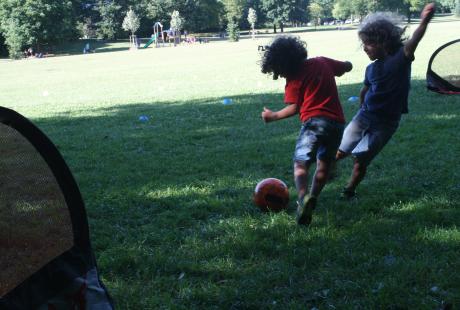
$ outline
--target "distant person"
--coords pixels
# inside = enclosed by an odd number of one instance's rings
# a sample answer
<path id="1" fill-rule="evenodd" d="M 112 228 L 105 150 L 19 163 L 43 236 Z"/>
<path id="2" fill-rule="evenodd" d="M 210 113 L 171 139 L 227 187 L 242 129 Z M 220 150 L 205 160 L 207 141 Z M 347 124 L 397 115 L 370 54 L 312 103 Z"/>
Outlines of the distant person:
<path id="1" fill-rule="evenodd" d="M 360 93 L 360 109 L 346 128 L 336 156 L 337 161 L 352 154 L 355 158 L 352 174 L 341 194 L 343 198 L 350 199 L 356 196 L 355 190 L 365 176 L 370 163 L 386 144 L 397 130 L 402 114 L 408 113 L 408 97 L 410 86 L 411 65 L 414 59 L 414 53 L 427 28 L 428 24 L 434 15 L 435 5 L 431 3 L 425 6 L 421 14 L 421 22 L 409 40 L 403 41 L 404 28 L 397 26 L 390 16 L 382 13 L 376 13 L 367 17 L 360 26 L 358 35 L 364 46 L 364 50 L 372 62 L 366 69 L 363 88 Z"/>
<path id="2" fill-rule="evenodd" d="M 278 36 L 270 45 L 265 48 L 261 63 L 262 73 L 273 74 L 274 80 L 280 76 L 286 79 L 284 102 L 288 105 L 279 111 L 272 111 L 264 106 L 261 116 L 266 123 L 290 117 L 299 114 L 302 125 L 296 145 L 293 159 L 294 163 L 294 178 L 298 196 L 297 223 L 301 225 L 309 225 L 312 219 L 312 213 L 316 206 L 317 199 L 327 181 L 330 167 L 334 160 L 342 135 L 345 121 L 336 86 L 335 76 L 340 76 L 352 69 L 352 63 L 339 61 L 324 57 L 308 58 L 305 43 L 296 37 L 288 36 Z M 308 171 L 311 165 L 316 162 L 316 170 L 311 183 L 311 188 L 308 192 Z"/>
<path id="3" fill-rule="evenodd" d="M 90 44 L 88 43 L 86 43 L 83 50 L 83 53 L 86 54 L 90 52 Z"/>

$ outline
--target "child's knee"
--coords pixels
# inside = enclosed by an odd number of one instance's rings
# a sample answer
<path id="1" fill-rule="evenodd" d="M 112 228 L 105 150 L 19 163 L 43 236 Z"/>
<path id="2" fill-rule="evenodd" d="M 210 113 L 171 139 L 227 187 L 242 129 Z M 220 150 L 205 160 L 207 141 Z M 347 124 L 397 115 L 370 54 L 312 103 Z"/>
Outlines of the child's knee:
<path id="1" fill-rule="evenodd" d="M 295 160 L 294 163 L 294 174 L 296 175 L 301 174 L 306 172 L 304 171 L 307 171 L 310 165 L 310 163 L 305 161 L 301 161 Z"/>
<path id="2" fill-rule="evenodd" d="M 364 159 L 356 158 L 354 164 L 354 169 L 358 172 L 365 172 L 369 163 L 365 160 Z"/>

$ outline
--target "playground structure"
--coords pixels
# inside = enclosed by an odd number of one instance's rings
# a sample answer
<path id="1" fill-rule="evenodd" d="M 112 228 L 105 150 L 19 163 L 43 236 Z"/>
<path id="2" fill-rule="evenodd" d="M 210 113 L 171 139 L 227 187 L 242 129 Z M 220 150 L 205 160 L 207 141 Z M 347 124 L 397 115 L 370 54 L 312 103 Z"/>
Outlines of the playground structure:
<path id="1" fill-rule="evenodd" d="M 153 43 L 155 43 L 155 47 L 159 47 L 160 46 L 160 42 L 164 47 L 165 39 L 163 28 L 163 26 L 160 22 L 156 22 L 153 27 L 154 32 L 150 40 L 145 44 L 144 48 L 146 48 L 152 44 Z"/>
<path id="2" fill-rule="evenodd" d="M 180 44 L 181 38 L 181 31 L 174 28 L 169 28 L 171 29 L 167 30 L 167 36 L 168 42 L 170 45 L 172 41 L 175 47 L 177 44 Z"/>
<path id="3" fill-rule="evenodd" d="M 153 43 L 155 43 L 155 47 L 165 46 L 164 45 L 167 39 L 169 44 L 173 43 L 174 45 L 175 46 L 180 43 L 181 33 L 180 31 L 175 29 L 163 30 L 163 26 L 160 22 L 156 22 L 153 27 L 153 33 L 150 39 L 144 46 L 144 48 L 150 47 L 149 46 Z"/>

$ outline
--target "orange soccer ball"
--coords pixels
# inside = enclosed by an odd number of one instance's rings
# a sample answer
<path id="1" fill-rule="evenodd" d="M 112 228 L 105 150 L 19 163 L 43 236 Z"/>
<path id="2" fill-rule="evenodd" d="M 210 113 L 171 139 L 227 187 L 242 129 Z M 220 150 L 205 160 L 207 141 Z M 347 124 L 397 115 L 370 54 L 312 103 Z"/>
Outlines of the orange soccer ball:
<path id="1" fill-rule="evenodd" d="M 274 178 L 268 178 L 261 181 L 256 185 L 253 198 L 254 202 L 261 210 L 266 212 L 269 211 L 278 212 L 282 210 L 287 209 L 289 201 L 289 191 L 287 185 L 282 181 L 278 179 Z"/>

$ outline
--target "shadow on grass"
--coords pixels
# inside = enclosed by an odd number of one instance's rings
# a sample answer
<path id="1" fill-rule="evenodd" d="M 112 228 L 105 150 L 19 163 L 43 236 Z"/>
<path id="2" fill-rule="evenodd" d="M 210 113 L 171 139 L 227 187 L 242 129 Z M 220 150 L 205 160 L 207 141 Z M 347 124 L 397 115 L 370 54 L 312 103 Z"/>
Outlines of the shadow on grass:
<path id="1" fill-rule="evenodd" d="M 69 42 L 67 42 L 52 48 L 53 52 L 56 56 L 60 56 L 77 55 L 83 54 L 83 50 L 87 43 L 90 48 L 90 53 L 94 52 L 97 53 L 116 52 L 129 50 L 129 41 L 125 40 L 109 41 L 104 40 L 88 39 Z"/>
<path id="2" fill-rule="evenodd" d="M 426 92 L 423 81 L 414 81 L 411 96 L 411 113 L 402 123 L 400 129 L 369 169 L 368 177 L 359 188 L 360 200 L 351 205 L 336 198 L 347 178 L 352 162 L 345 162 L 340 166 L 341 176 L 324 189 L 311 229 L 300 228 L 293 222 L 294 202 L 286 213 L 262 214 L 252 205 L 252 191 L 258 181 L 269 176 L 286 180 L 291 190 L 291 199 L 295 201 L 291 157 L 300 125 L 297 117 L 265 125 L 259 117 L 264 105 L 275 109 L 283 107 L 281 94 L 246 95 L 233 97 L 233 104 L 223 105 L 223 98 L 211 98 L 181 102 L 158 102 L 150 104 L 134 104 L 90 111 L 93 117 L 69 117 L 65 114 L 34 120 L 60 148 L 79 184 L 87 205 L 95 250 L 99 257 L 101 271 L 119 306 L 139 308 L 161 306 L 247 308 L 277 307 L 299 309 L 303 306 L 352 305 L 359 308 L 436 306 L 443 300 L 458 298 L 459 280 L 446 266 L 458 266 L 457 255 L 460 248 L 455 236 L 460 215 L 457 200 L 460 190 L 457 156 L 460 145 L 451 143 L 459 129 L 460 109 L 454 98 Z M 345 99 L 357 94 L 361 84 L 339 86 L 348 121 L 359 107 Z M 426 291 L 442 282 L 443 296 L 435 298 Z M 148 116 L 148 121 L 138 121 L 141 115 Z M 125 298 L 128 290 L 131 298 Z"/>
<path id="3" fill-rule="evenodd" d="M 250 199 L 253 183 L 265 177 L 278 177 L 285 180 L 292 188 L 292 198 L 295 198 L 292 180 L 291 156 L 300 125 L 296 117 L 281 122 L 265 124 L 260 119 L 261 108 L 273 102 L 282 102 L 282 96 L 278 94 L 235 96 L 231 105 L 222 104 L 224 98 L 213 98 L 184 102 L 170 102 L 121 106 L 92 111 L 96 116 L 89 118 L 68 118 L 65 114 L 56 117 L 36 120 L 37 124 L 46 131 L 65 155 L 79 180 L 84 194 L 90 197 L 99 192 L 130 193 L 137 197 L 141 196 L 154 203 L 159 202 L 171 207 L 184 200 L 184 191 L 188 191 L 185 196 L 193 195 L 202 186 L 205 190 L 203 195 L 216 198 L 215 204 L 219 207 L 219 199 L 232 201 L 236 198 L 243 206 L 239 211 L 243 213 L 252 209 Z M 432 193 L 443 193 L 447 179 L 424 165 L 418 169 L 414 169 L 421 161 L 429 163 L 433 152 L 446 148 L 444 140 L 436 140 L 446 130 L 454 130 L 459 115 L 441 116 L 446 114 L 444 105 L 454 101 L 455 97 L 447 97 L 427 92 L 428 100 L 419 101 L 404 121 L 396 135 L 370 168 L 370 174 L 362 186 L 364 192 L 372 193 L 376 184 L 381 190 L 388 184 L 398 183 L 398 190 L 391 189 L 384 199 L 378 199 L 385 205 L 402 201 L 418 200 L 425 192 L 429 186 Z M 345 99 L 358 93 L 360 85 L 348 85 L 339 87 L 348 121 L 357 109 L 357 103 L 350 103 Z M 417 132 L 421 125 L 432 133 L 433 138 Z M 448 163 L 450 154 L 446 151 L 437 162 Z M 150 119 L 146 123 L 138 120 L 142 114 Z M 415 86 L 419 92 L 423 87 L 420 82 Z M 281 108 L 281 104 L 273 104 L 272 109 Z M 428 176 L 440 178 L 429 181 Z M 170 193 L 166 195 L 161 193 L 169 189 Z M 346 180 L 345 175 L 336 182 Z M 432 113 L 422 116 L 422 111 Z M 402 149 L 406 154 L 398 156 Z M 428 180 L 423 179 L 425 172 Z M 237 210 L 231 210 L 230 215 Z"/>

